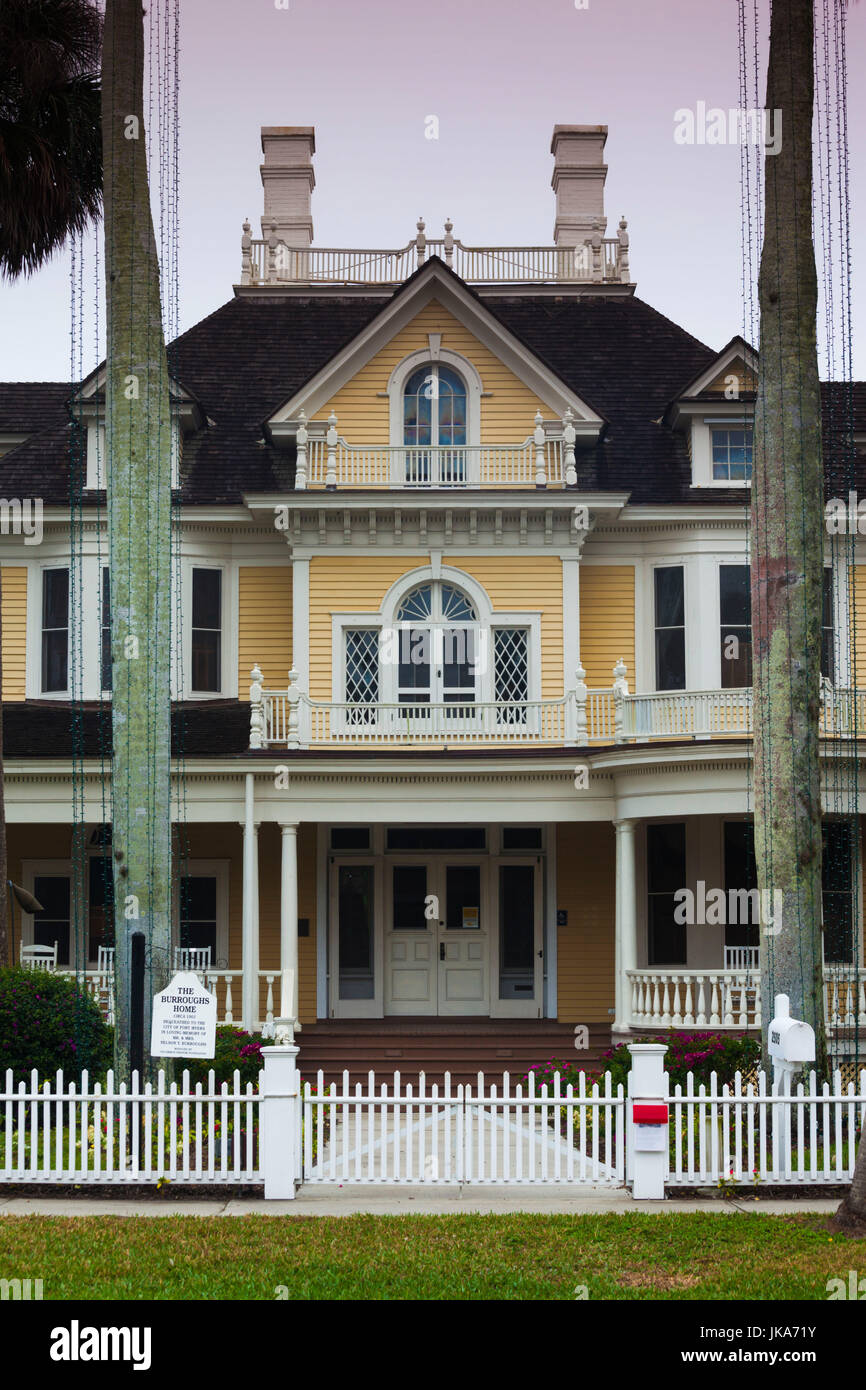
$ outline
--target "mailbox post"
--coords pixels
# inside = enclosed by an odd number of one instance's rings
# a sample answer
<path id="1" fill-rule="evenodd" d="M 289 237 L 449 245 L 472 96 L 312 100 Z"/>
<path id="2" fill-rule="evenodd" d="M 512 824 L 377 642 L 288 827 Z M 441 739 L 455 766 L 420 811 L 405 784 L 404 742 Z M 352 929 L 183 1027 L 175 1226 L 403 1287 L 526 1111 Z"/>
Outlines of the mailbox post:
<path id="1" fill-rule="evenodd" d="M 669 1134 L 667 1088 L 667 1076 L 664 1070 L 664 1058 L 668 1046 L 662 1044 L 628 1044 L 633 1063 L 630 1076 L 630 1099 L 627 1132 L 628 1175 L 632 1181 L 632 1194 L 635 1199 L 663 1200 L 665 1196 L 665 1183 L 668 1167 Z"/>
<path id="2" fill-rule="evenodd" d="M 773 1063 L 773 1081 L 772 1092 L 774 1096 L 790 1097 L 794 1077 L 805 1064 L 814 1062 L 816 1053 L 815 1033 L 812 1027 L 805 1022 L 791 1018 L 789 997 L 783 993 L 775 996 L 775 1014 L 768 1029 L 768 1051 Z M 774 1172 L 778 1174 L 781 1160 L 781 1176 L 790 1177 L 791 1165 L 792 1106 L 789 1099 L 773 1104 L 773 1146 Z"/>

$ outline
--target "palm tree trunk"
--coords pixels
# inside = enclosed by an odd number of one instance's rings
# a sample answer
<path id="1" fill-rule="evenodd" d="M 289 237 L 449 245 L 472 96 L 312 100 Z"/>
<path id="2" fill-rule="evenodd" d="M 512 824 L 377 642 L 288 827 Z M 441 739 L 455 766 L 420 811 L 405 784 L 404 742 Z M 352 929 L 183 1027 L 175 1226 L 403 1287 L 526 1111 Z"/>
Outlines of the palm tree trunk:
<path id="1" fill-rule="evenodd" d="M 754 820 L 758 886 L 781 905 L 781 922 L 762 926 L 762 995 L 765 1029 L 773 1014 L 773 993 L 788 993 L 792 1016 L 808 1021 L 816 1032 L 818 1073 L 826 1070 L 821 927 L 821 807 L 818 727 L 823 546 L 823 494 L 820 400 L 816 339 L 817 281 L 812 233 L 813 0 L 773 0 L 766 108 L 782 115 L 780 152 L 766 157 L 766 217 L 759 280 L 760 324 L 760 371 L 755 415 L 752 502 L 752 602 L 754 637 Z"/>
<path id="2" fill-rule="evenodd" d="M 144 39 L 141 0 L 107 0 L 102 71 L 107 324 L 106 427 L 112 640 L 112 776 L 116 943 L 116 1007 L 115 1066 L 121 1076 L 128 1074 L 133 1010 L 130 969 L 134 932 L 143 933 L 145 966 L 144 1003 L 144 1070 L 152 1076 L 157 1062 L 148 1059 L 153 994 L 167 985 L 170 972 L 171 928 L 170 757 L 170 676 L 169 671 L 171 458 L 168 374 L 161 316 L 159 267 L 149 201 L 143 110 Z"/>

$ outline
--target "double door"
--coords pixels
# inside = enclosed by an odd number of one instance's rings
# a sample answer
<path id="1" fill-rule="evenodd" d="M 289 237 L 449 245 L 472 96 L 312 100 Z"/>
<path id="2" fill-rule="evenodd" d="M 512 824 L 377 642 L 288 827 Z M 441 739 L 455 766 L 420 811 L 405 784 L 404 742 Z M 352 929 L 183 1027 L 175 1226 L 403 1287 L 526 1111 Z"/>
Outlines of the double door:
<path id="1" fill-rule="evenodd" d="M 404 1016 L 540 1016 L 543 973 L 541 943 L 541 861 L 408 854 L 364 861 L 333 860 L 331 871 L 332 932 L 331 1016 L 355 1017 Z"/>

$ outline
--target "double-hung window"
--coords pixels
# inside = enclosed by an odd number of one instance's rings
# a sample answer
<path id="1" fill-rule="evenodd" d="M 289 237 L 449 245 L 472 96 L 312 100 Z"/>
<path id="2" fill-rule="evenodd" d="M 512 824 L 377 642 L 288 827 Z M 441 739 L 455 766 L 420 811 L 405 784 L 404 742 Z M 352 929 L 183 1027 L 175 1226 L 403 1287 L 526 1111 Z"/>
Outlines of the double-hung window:
<path id="1" fill-rule="evenodd" d="M 752 684 L 752 651 L 750 569 L 748 565 L 724 565 L 719 570 L 721 685 L 723 689 L 748 687 Z"/>
<path id="2" fill-rule="evenodd" d="M 712 476 L 714 483 L 727 481 L 741 483 L 750 481 L 752 476 L 753 448 L 753 428 L 741 426 L 730 427 L 712 427 L 711 432 L 712 464 Z"/>
<path id="3" fill-rule="evenodd" d="M 683 566 L 657 567 L 654 572 L 654 608 L 655 676 L 657 690 L 686 689 L 684 571 Z"/>
<path id="4" fill-rule="evenodd" d="M 191 689 L 197 693 L 219 693 L 222 687 L 221 677 L 222 663 L 222 571 L 214 568 L 192 568 L 192 644 Z"/>
<path id="5" fill-rule="evenodd" d="M 55 693 L 68 691 L 69 682 L 69 567 L 48 568 L 43 571 L 41 655 L 41 689 L 43 693 Z"/>

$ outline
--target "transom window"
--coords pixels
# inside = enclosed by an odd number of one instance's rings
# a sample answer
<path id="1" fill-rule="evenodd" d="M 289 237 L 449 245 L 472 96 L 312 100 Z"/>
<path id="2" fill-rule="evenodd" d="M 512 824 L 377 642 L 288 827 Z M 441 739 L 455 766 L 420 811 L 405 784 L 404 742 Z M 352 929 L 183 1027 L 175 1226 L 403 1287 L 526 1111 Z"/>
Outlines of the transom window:
<path id="1" fill-rule="evenodd" d="M 435 620 L 452 621 L 477 621 L 476 611 L 467 597 L 453 585 L 428 583 L 420 586 L 409 594 L 403 601 L 398 609 L 397 621 L 404 622 Z"/>
<path id="2" fill-rule="evenodd" d="M 467 394 L 465 383 L 453 369 L 437 363 L 428 363 L 412 373 L 406 382 L 403 394 L 403 443 L 406 447 L 405 464 L 405 480 L 407 484 L 421 486 L 438 486 L 461 485 L 466 482 Z"/>
<path id="3" fill-rule="evenodd" d="M 753 432 L 751 428 L 711 428 L 712 454 L 712 475 L 714 481 L 730 481 L 741 482 L 750 481 L 752 476 L 753 448 Z"/>

